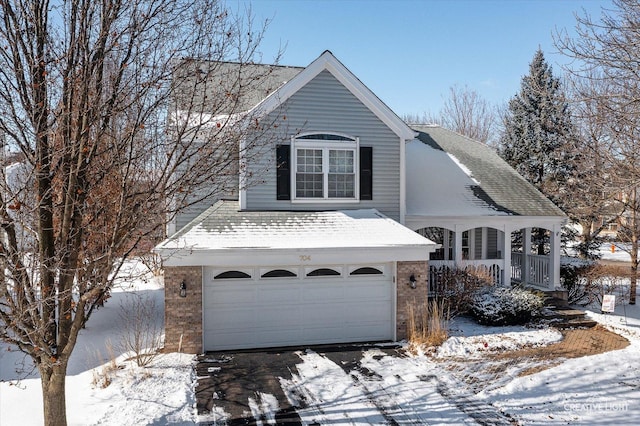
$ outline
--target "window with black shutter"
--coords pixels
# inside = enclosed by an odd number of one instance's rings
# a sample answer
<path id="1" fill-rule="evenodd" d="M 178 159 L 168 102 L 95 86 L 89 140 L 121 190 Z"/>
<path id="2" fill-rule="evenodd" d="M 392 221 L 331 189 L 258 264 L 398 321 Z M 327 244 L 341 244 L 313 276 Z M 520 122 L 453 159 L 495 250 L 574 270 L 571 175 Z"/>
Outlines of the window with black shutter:
<path id="1" fill-rule="evenodd" d="M 290 188 L 291 184 L 290 155 L 290 145 L 277 145 L 276 150 L 276 157 L 277 165 L 276 169 L 277 177 L 277 200 L 290 200 L 291 198 Z"/>
<path id="2" fill-rule="evenodd" d="M 372 152 L 372 147 L 363 147 L 361 146 L 359 150 L 360 152 L 360 200 L 373 200 L 372 183 L 373 182 L 372 175 L 373 175 L 372 170 L 373 161 Z"/>

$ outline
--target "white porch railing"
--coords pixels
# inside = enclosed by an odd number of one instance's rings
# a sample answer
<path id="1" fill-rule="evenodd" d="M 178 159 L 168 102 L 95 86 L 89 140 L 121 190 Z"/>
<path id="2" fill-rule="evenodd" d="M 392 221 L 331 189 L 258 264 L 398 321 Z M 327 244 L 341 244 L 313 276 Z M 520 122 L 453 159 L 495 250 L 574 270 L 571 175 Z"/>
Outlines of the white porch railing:
<path id="1" fill-rule="evenodd" d="M 523 284 L 546 288 L 552 287 L 551 286 L 550 261 L 549 256 L 541 255 L 527 255 L 528 273 L 525 277 L 525 264 L 523 254 L 519 252 L 512 252 L 511 257 L 511 272 L 512 280 Z"/>
<path id="2" fill-rule="evenodd" d="M 447 279 L 449 274 L 458 269 L 468 270 L 473 268 L 478 274 L 482 274 L 488 277 L 491 282 L 495 285 L 503 285 L 503 279 L 504 259 L 485 259 L 481 260 L 465 260 L 461 263 L 457 265 L 455 260 L 429 260 L 429 283 L 430 293 L 435 293 Z"/>
<path id="3" fill-rule="evenodd" d="M 518 252 L 511 252 L 511 277 L 512 281 L 521 282 L 522 280 L 522 265 L 523 257 L 522 253 Z"/>

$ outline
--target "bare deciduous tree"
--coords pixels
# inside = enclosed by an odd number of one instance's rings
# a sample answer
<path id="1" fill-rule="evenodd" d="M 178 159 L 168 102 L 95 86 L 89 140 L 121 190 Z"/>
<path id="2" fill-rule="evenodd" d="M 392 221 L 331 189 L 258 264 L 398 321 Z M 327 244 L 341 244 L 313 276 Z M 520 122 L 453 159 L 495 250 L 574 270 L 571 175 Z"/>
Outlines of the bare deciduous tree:
<path id="1" fill-rule="evenodd" d="M 495 111 L 485 99 L 477 92 L 467 87 L 452 86 L 449 90 L 449 97 L 446 99 L 443 107 L 437 116 L 432 116 L 427 114 L 411 116 L 406 116 L 404 120 L 411 123 L 428 124 L 436 124 L 459 133 L 472 139 L 486 143 L 491 143 L 495 126 Z"/>
<path id="2" fill-rule="evenodd" d="M 600 17 L 594 20 L 590 15 L 577 16 L 576 37 L 569 37 L 565 32 L 556 35 L 556 45 L 561 52 L 575 60 L 567 70 L 578 78 L 584 79 L 592 84 L 586 84 L 582 87 L 594 87 L 605 86 L 607 90 L 584 90 L 581 96 L 586 99 L 593 99 L 599 103 L 601 110 L 606 117 L 605 125 L 608 133 L 608 148 L 606 154 L 612 165 L 611 179 L 615 183 L 620 201 L 624 203 L 623 228 L 618 236 L 624 237 L 629 245 L 632 275 L 630 293 L 630 303 L 635 305 L 638 264 L 638 252 L 640 235 L 639 204 L 637 193 L 640 183 L 640 129 L 638 125 L 640 120 L 640 69 L 637 64 L 640 53 L 640 3 L 635 0 L 613 0 L 614 7 L 610 9 L 603 9 Z"/>
<path id="3" fill-rule="evenodd" d="M 463 89 L 458 86 L 454 86 L 450 88 L 450 97 L 446 100 L 440 115 L 443 127 L 446 127 L 470 138 L 476 140 L 486 143 L 490 142 L 495 125 L 495 117 L 494 110 L 487 101 L 478 94 L 475 90 L 471 90 L 466 85 Z"/>
<path id="4" fill-rule="evenodd" d="M 601 97 L 595 93 L 607 93 L 606 80 L 586 79 L 573 77 L 568 81 L 572 98 L 571 105 L 572 113 L 578 134 L 579 161 L 578 176 L 567 196 L 571 201 L 564 205 L 572 221 L 579 224 L 581 228 L 580 234 L 576 236 L 578 243 L 575 248 L 581 258 L 595 258 L 604 240 L 603 232 L 610 227 L 618 224 L 625 210 L 617 180 L 614 166 L 616 162 L 610 155 L 613 139 L 609 127 L 609 119 L 606 106 L 601 101 Z"/>
<path id="5" fill-rule="evenodd" d="M 123 0 L 90 1 L 0 0 L 0 133 L 4 133 L 7 144 L 21 153 L 23 161 L 4 168 L 0 190 L 0 269 L 6 271 L 0 278 L 0 337 L 30 356 L 41 374 L 45 425 L 66 425 L 65 374 L 80 331 L 112 285 L 117 271 L 142 242 L 161 236 L 165 220 L 195 202 L 237 186 L 239 149 L 251 149 L 261 140 L 260 133 L 264 123 L 244 112 L 245 91 L 269 74 L 268 68 L 252 66 L 264 27 L 254 31 L 250 18 L 235 16 L 215 1 Z M 171 103 L 171 93 L 181 94 Z M 222 61 L 234 61 L 232 67 Z"/>

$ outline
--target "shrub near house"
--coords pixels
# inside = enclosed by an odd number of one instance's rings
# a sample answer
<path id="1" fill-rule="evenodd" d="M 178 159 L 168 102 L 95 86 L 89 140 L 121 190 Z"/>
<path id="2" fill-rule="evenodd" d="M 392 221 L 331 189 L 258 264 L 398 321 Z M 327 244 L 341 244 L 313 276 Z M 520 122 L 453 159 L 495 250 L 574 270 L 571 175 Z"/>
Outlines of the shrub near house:
<path id="1" fill-rule="evenodd" d="M 481 324 L 488 325 L 514 325 L 526 323 L 536 316 L 539 315 L 544 305 L 544 300 L 541 293 L 535 292 L 518 287 L 509 288 L 503 287 L 490 287 L 480 291 L 474 296 L 470 312 L 473 317 Z"/>

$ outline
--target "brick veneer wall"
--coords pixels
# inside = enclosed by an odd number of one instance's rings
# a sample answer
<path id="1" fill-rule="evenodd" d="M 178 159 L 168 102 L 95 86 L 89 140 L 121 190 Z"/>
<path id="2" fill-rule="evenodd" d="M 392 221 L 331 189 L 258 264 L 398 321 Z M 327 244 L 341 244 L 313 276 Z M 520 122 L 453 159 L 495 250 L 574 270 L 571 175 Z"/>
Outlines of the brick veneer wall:
<path id="1" fill-rule="evenodd" d="M 193 267 L 164 267 L 165 296 L 165 351 L 170 352 L 201 353 L 202 348 L 202 267 L 197 266 Z M 187 289 L 187 297 L 180 297 L 180 284 L 184 279 Z"/>
<path id="2" fill-rule="evenodd" d="M 407 338 L 407 322 L 408 316 L 407 307 L 409 303 L 415 306 L 419 306 L 425 303 L 428 299 L 428 266 L 427 261 L 407 261 L 397 263 L 397 281 L 396 285 L 397 289 L 396 326 L 396 336 L 398 340 Z M 414 275 L 417 281 L 415 289 L 412 289 L 409 284 L 411 275 Z"/>

